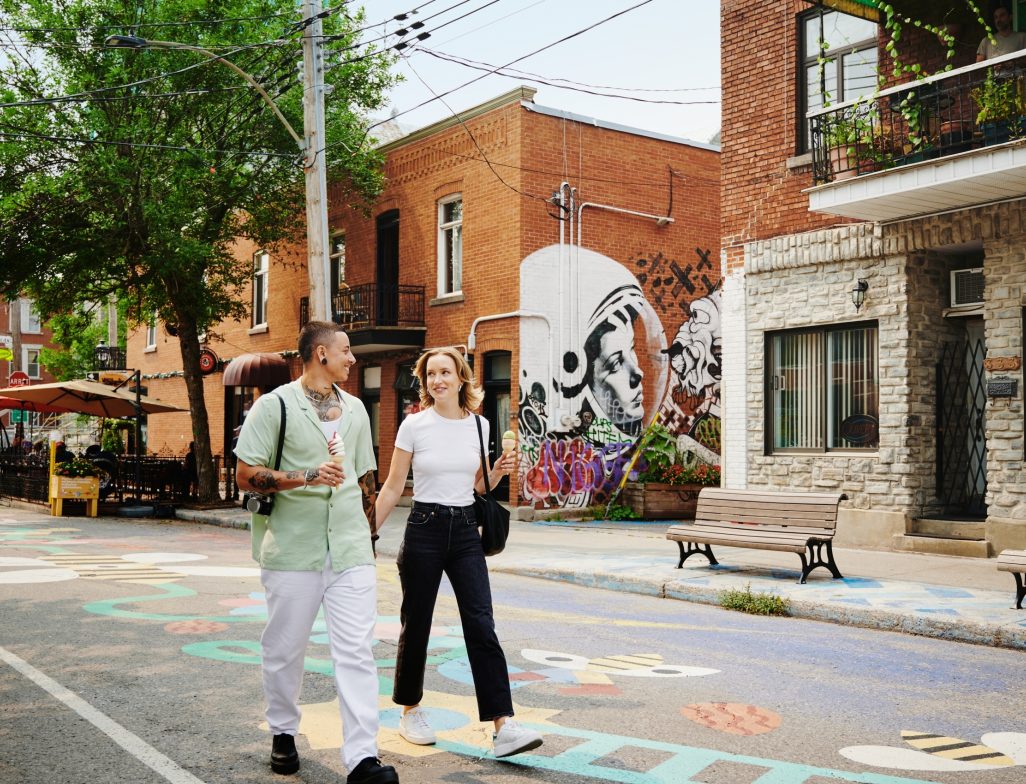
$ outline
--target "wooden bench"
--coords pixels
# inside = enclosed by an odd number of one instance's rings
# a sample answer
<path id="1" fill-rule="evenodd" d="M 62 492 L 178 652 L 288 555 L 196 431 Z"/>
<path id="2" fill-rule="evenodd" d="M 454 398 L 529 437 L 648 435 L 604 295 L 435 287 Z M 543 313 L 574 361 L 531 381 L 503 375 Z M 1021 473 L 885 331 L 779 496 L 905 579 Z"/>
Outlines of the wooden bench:
<path id="1" fill-rule="evenodd" d="M 1022 609 L 1022 603 L 1026 595 L 1026 586 L 1023 575 L 1026 574 L 1026 550 L 1004 550 L 999 555 L 997 561 L 997 567 L 999 571 L 1012 572 L 1016 585 L 1016 609 Z"/>
<path id="2" fill-rule="evenodd" d="M 805 583 L 810 572 L 819 566 L 827 567 L 835 579 L 842 577 L 835 563 L 832 551 L 839 502 L 847 497 L 840 493 L 811 493 L 703 488 L 699 495 L 694 522 L 682 522 L 670 526 L 665 537 L 677 542 L 680 552 L 678 568 L 682 568 L 685 560 L 696 553 L 704 554 L 712 565 L 718 564 L 710 545 L 718 545 L 792 552 L 799 554 L 802 564 L 800 583 Z"/>

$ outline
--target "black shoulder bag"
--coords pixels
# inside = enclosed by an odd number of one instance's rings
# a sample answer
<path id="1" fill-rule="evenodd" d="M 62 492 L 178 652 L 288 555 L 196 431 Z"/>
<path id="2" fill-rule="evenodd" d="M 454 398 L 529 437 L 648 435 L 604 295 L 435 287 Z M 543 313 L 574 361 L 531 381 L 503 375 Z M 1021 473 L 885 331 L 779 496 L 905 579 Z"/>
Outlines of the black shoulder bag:
<path id="1" fill-rule="evenodd" d="M 481 528 L 481 537 L 485 556 L 497 555 L 503 551 L 508 537 L 510 512 L 505 508 L 492 496 L 489 481 L 482 430 L 479 416 L 474 415 L 479 437 L 482 471 L 486 492 L 482 494 L 474 493 L 474 510 L 477 521 Z"/>
<path id="2" fill-rule="evenodd" d="M 274 502 L 274 494 L 266 495 L 248 492 L 243 495 L 243 506 L 252 513 L 267 516 L 271 514 Z M 284 400 L 279 395 L 275 395 L 279 400 L 281 412 L 281 418 L 275 459 L 273 467 L 275 471 L 279 470 L 281 461 L 286 425 L 286 410 Z"/>

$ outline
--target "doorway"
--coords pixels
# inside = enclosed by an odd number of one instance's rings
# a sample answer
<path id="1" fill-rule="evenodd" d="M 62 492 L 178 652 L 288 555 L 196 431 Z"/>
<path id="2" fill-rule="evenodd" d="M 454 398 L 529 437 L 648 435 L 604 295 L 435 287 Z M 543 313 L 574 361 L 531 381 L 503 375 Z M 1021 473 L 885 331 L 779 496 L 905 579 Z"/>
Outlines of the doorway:
<path id="1" fill-rule="evenodd" d="M 484 379 L 483 386 L 485 394 L 483 413 L 489 424 L 489 441 L 486 445 L 492 465 L 501 454 L 501 439 L 504 431 L 513 429 L 510 417 L 511 389 L 511 352 L 505 351 L 487 352 L 484 357 Z M 509 498 L 509 477 L 505 475 L 494 489 L 499 498 Z"/>
<path id="2" fill-rule="evenodd" d="M 987 511 L 985 500 L 987 484 L 986 425 L 985 419 L 986 397 L 984 362 L 986 352 L 983 319 L 972 319 L 965 322 L 964 334 L 960 339 L 943 344 L 936 372 L 937 428 L 937 495 L 943 506 L 945 515 L 970 518 L 985 518 Z"/>
<path id="3" fill-rule="evenodd" d="M 375 303 L 376 317 L 373 323 L 377 326 L 393 326 L 397 323 L 398 311 L 399 257 L 399 224 L 400 214 L 398 208 L 384 212 L 378 216 L 376 222 L 377 257 L 376 262 L 376 299 Z"/>

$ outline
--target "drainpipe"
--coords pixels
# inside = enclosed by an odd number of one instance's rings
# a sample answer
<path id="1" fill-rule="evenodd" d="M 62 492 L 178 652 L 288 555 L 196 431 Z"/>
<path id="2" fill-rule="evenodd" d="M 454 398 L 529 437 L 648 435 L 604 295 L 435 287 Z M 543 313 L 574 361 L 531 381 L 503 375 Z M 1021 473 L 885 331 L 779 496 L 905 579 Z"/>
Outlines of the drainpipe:
<path id="1" fill-rule="evenodd" d="M 545 314 L 519 310 L 510 312 L 477 317 L 473 321 L 467 341 L 467 350 L 473 352 L 476 347 L 476 329 L 479 323 L 512 318 L 538 318 L 544 321 L 549 331 L 548 374 L 547 379 L 552 378 L 553 367 L 552 356 L 552 329 L 550 320 Z M 548 380 L 545 385 L 548 391 Z"/>

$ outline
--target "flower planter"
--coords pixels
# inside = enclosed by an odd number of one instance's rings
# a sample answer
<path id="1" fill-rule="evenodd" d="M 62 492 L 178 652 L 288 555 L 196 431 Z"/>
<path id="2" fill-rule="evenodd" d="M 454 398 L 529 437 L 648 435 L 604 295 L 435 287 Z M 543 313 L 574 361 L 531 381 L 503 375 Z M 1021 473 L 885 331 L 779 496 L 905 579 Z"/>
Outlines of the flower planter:
<path id="1" fill-rule="evenodd" d="M 51 477 L 50 494 L 51 516 L 62 516 L 64 500 L 82 500 L 86 502 L 86 515 L 92 517 L 96 517 L 99 497 L 99 481 L 97 477 L 67 477 L 55 475 Z"/>
<path id="2" fill-rule="evenodd" d="M 695 484 L 676 485 L 648 482 L 646 483 L 628 483 L 624 490 L 624 503 L 628 506 L 642 519 L 694 519 L 699 492 L 705 485 Z"/>

